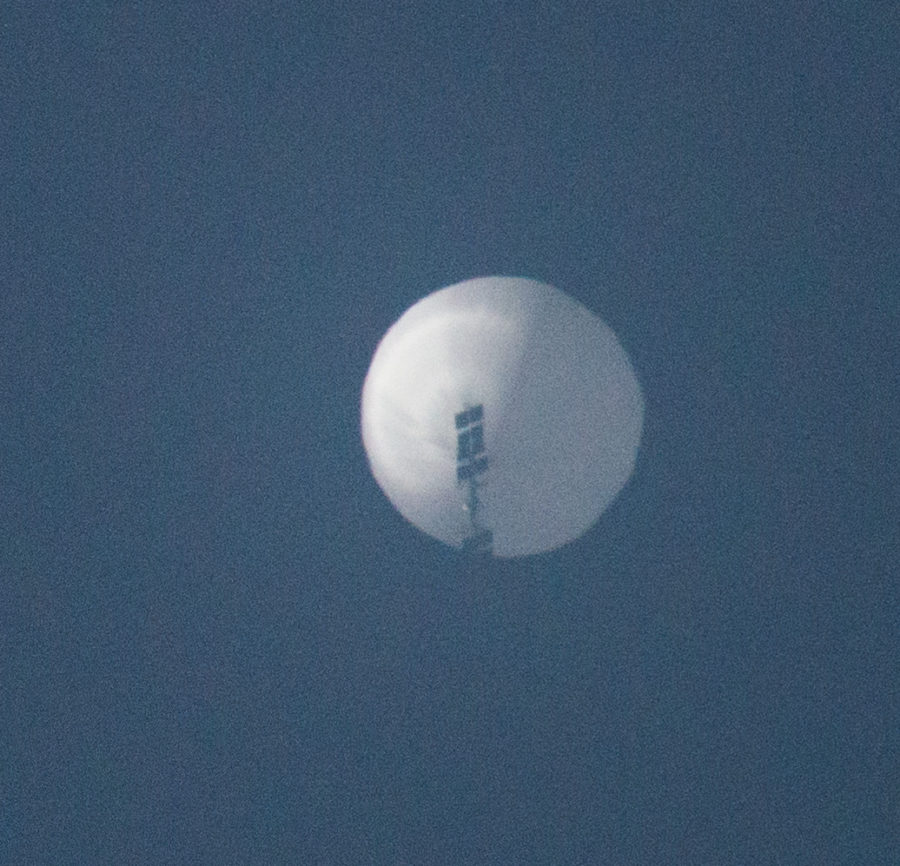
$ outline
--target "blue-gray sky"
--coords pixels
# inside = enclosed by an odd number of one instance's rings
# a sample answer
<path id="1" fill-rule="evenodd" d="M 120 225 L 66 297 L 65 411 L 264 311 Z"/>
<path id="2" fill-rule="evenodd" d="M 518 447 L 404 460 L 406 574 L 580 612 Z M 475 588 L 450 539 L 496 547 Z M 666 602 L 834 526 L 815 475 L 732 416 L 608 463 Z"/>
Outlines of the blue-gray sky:
<path id="1" fill-rule="evenodd" d="M 900 841 L 898 649 L 898 481 L 900 281 L 900 23 L 894 3 L 257 3 L 7 2 L 0 11 L 0 856 L 3 863 L 626 864 L 893 864 Z M 634 478 L 597 527 L 571 547 L 529 560 L 471 564 L 402 521 L 370 478 L 359 436 L 357 398 L 379 336 L 416 299 L 442 286 L 484 273 L 535 276 L 572 294 L 613 326 L 635 364 L 648 403 L 644 439 Z"/>

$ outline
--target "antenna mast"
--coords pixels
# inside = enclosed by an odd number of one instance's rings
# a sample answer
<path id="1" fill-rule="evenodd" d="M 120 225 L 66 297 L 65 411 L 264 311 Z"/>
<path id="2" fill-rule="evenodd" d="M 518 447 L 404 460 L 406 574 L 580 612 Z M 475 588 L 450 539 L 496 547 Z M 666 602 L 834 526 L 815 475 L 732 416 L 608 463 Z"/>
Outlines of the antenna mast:
<path id="1" fill-rule="evenodd" d="M 465 508 L 469 515 L 470 532 L 463 542 L 463 551 L 491 555 L 493 539 L 492 532 L 479 522 L 479 504 L 478 492 L 480 485 L 480 476 L 486 472 L 488 464 L 484 443 L 483 420 L 484 408 L 482 404 L 466 408 L 455 415 L 455 425 L 457 433 L 457 484 L 467 484 L 467 494 Z"/>

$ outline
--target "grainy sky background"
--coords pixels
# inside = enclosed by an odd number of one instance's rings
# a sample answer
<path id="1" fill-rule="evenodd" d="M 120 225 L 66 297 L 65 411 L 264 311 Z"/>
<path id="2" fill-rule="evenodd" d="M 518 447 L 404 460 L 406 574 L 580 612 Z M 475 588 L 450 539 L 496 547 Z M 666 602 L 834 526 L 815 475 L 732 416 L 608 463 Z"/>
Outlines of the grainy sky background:
<path id="1" fill-rule="evenodd" d="M 900 15 L 894 2 L 329 3 L 5 2 L 0 9 L 0 857 L 4 864 L 71 863 L 546 864 L 895 864 L 900 842 L 898 512 L 900 269 Z M 405 524 L 371 480 L 358 433 L 358 397 L 369 359 L 385 329 L 416 299 L 439 287 L 483 273 L 534 276 L 568 291 L 612 325 L 633 359 L 648 405 L 636 474 L 610 511 L 581 541 L 542 557 L 474 565 Z"/>

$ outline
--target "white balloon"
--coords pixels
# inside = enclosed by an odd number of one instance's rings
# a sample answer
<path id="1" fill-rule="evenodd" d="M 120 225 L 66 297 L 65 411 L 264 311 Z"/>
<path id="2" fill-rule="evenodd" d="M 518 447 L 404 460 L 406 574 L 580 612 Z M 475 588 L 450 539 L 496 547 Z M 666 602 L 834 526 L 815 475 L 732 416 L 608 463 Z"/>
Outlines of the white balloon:
<path id="1" fill-rule="evenodd" d="M 394 506 L 415 526 L 449 545 L 460 546 L 473 534 L 473 519 L 467 505 L 471 485 L 477 483 L 477 523 L 493 532 L 493 555 L 511 557 L 551 550 L 581 536 L 610 504 L 632 474 L 642 429 L 643 397 L 628 357 L 612 331 L 583 305 L 549 285 L 525 278 L 487 277 L 469 280 L 437 291 L 416 303 L 389 329 L 377 348 L 363 386 L 361 410 L 362 437 L 373 475 Z M 458 481 L 456 413 L 483 405 L 483 435 L 487 469 L 474 482 Z"/>

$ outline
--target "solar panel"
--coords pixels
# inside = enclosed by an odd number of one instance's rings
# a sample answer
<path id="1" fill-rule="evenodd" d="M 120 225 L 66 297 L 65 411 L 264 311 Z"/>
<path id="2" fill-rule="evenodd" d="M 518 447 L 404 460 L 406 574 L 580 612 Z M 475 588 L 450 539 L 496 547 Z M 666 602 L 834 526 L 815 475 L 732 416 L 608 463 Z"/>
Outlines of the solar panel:
<path id="1" fill-rule="evenodd" d="M 458 448 L 457 457 L 458 461 L 464 461 L 472 458 L 484 451 L 484 442 L 483 429 L 480 425 L 460 432 L 458 436 Z"/>
<path id="2" fill-rule="evenodd" d="M 471 456 L 471 438 L 468 432 L 463 432 L 458 435 L 457 441 L 458 445 L 457 458 L 458 462 L 468 460 Z"/>
<path id="3" fill-rule="evenodd" d="M 482 457 L 472 461 L 459 464 L 457 468 L 457 477 L 459 481 L 465 481 L 485 472 L 488 464 L 487 457 Z"/>
<path id="4" fill-rule="evenodd" d="M 464 410 L 455 414 L 455 425 L 458 430 L 477 423 L 481 421 L 483 417 L 483 404 L 478 405 Z"/>
<path id="5" fill-rule="evenodd" d="M 470 553 L 485 553 L 490 554 L 493 541 L 493 536 L 491 530 L 485 529 L 475 534 L 464 539 L 462 546 L 463 550 Z"/>
<path id="6" fill-rule="evenodd" d="M 478 426 L 472 427 L 469 433 L 469 454 L 474 456 L 484 451 L 484 440 L 483 427 L 479 424 Z"/>
<path id="7" fill-rule="evenodd" d="M 484 409 L 482 403 L 455 414 L 455 425 L 457 432 L 457 482 L 468 482 L 468 497 L 466 507 L 470 523 L 471 534 L 463 540 L 463 549 L 475 553 L 491 553 L 493 541 L 492 533 L 481 525 L 479 519 L 478 477 L 488 469 L 488 460 L 485 454 L 485 442 L 483 424 Z"/>

